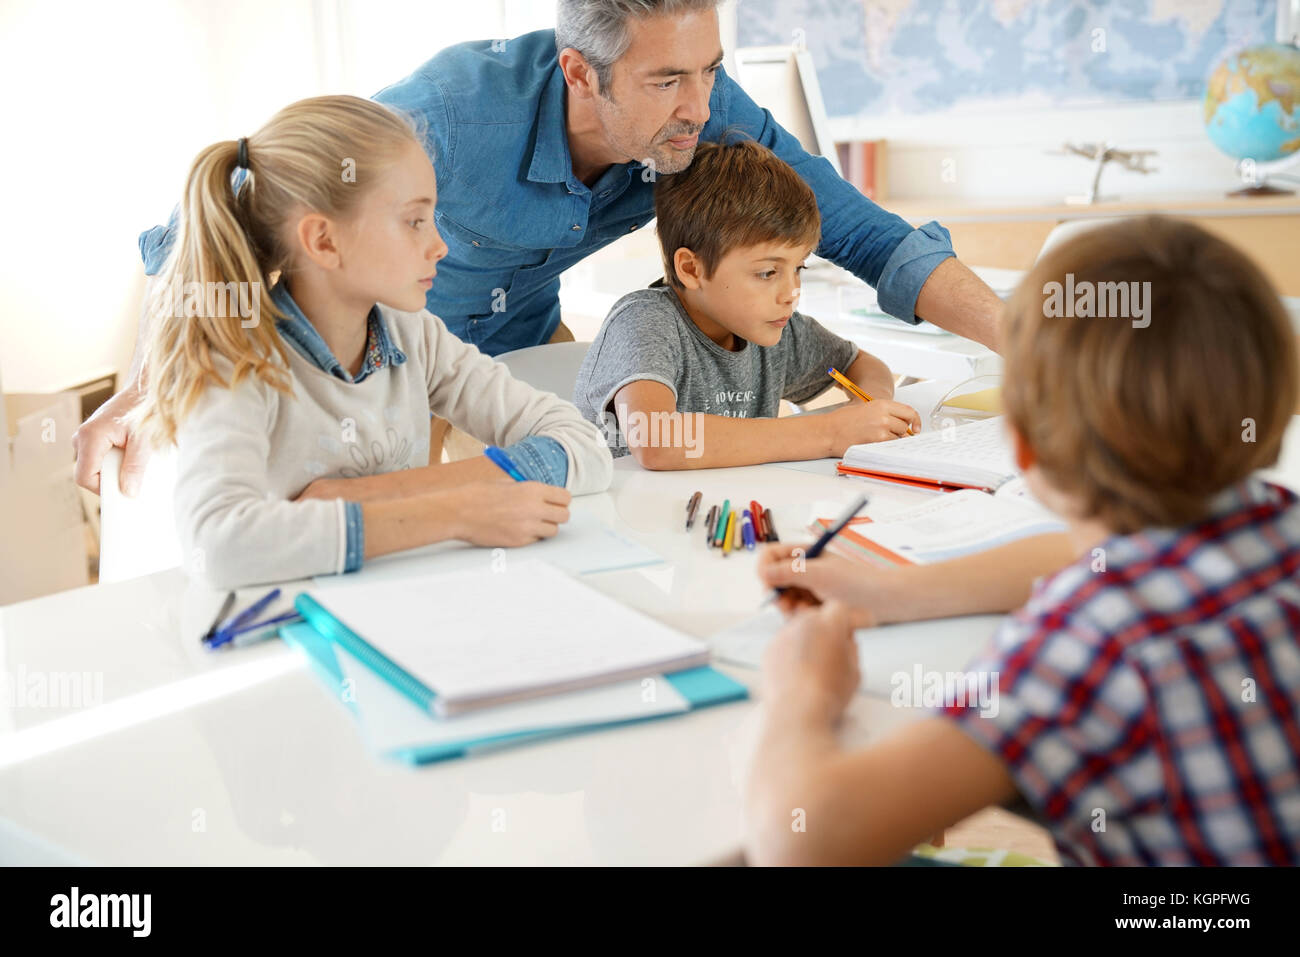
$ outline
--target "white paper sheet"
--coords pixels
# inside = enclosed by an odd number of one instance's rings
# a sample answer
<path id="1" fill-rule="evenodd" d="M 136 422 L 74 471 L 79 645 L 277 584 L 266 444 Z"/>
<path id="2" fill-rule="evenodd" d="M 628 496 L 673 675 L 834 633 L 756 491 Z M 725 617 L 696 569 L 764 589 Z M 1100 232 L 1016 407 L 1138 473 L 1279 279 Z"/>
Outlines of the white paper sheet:
<path id="1" fill-rule="evenodd" d="M 987 646 L 1003 616 L 993 615 L 977 615 L 888 625 L 855 631 L 862 677 L 860 688 L 861 693 L 889 697 L 898 674 L 912 675 L 918 665 L 924 672 L 959 672 Z M 709 643 L 719 658 L 730 663 L 757 668 L 769 642 L 786 621 L 778 609 L 770 607 L 758 614 L 712 636 Z"/>
<path id="2" fill-rule="evenodd" d="M 474 546 L 461 542 L 446 542 L 368 560 L 359 572 L 343 575 L 316 576 L 315 585 L 329 588 L 403 579 L 418 575 L 474 568 L 490 569 L 495 563 L 533 560 L 544 561 L 575 575 L 640 567 L 662 563 L 662 556 L 616 531 L 593 516 L 582 512 L 572 512 L 570 521 L 560 528 L 556 536 L 520 548 L 498 549 Z"/>
<path id="3" fill-rule="evenodd" d="M 933 497 L 925 502 L 883 515 L 874 514 L 872 523 L 854 525 L 854 532 L 918 564 L 928 564 L 987 550 L 1022 538 L 1065 530 L 1065 523 L 1030 502 L 992 496 L 979 491 L 964 490 Z"/>
<path id="4" fill-rule="evenodd" d="M 482 569 L 309 592 L 324 608 L 394 662 L 437 693 L 439 712 L 470 702 L 524 692 L 537 693 L 575 682 L 600 683 L 604 678 L 641 670 L 646 674 L 702 664 L 708 659 L 705 644 L 619 603 L 544 562 L 516 560 L 498 571 Z"/>
<path id="5" fill-rule="evenodd" d="M 375 751 L 385 753 L 410 748 L 511 734 L 525 731 L 588 726 L 683 712 L 691 706 L 663 675 L 658 675 L 496 707 L 478 712 L 441 719 L 432 717 L 400 694 L 336 644 L 335 650 L 340 666 L 353 691 L 364 738 Z"/>

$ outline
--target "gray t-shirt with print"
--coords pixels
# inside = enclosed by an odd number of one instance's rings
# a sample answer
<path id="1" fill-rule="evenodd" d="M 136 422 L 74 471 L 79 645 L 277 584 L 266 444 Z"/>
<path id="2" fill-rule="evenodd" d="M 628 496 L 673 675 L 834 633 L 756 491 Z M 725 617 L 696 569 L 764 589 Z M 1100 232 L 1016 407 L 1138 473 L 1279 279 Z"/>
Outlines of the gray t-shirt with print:
<path id="1" fill-rule="evenodd" d="M 856 358 L 859 348 L 796 310 L 776 346 L 761 347 L 745 341 L 739 351 L 729 352 L 710 339 L 691 321 L 674 291 L 660 280 L 648 288 L 629 293 L 615 304 L 590 348 L 578 374 L 573 399 L 584 418 L 603 427 L 615 457 L 627 454 L 626 442 L 619 429 L 612 404 L 617 391 L 634 380 L 658 381 L 675 392 L 676 411 L 750 418 L 777 416 L 781 398 L 799 404 L 813 399 L 834 384 L 826 370 L 832 365 L 844 373 Z"/>

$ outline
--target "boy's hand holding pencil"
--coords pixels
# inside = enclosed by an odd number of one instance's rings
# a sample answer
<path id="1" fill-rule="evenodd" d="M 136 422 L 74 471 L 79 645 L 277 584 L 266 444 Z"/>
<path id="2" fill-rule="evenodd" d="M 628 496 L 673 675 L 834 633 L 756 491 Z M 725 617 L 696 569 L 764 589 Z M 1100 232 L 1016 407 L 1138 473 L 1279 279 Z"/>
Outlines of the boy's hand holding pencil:
<path id="1" fill-rule="evenodd" d="M 913 407 L 890 399 L 876 399 L 867 403 L 852 402 L 817 417 L 824 422 L 827 432 L 829 455 L 842 456 L 847 448 L 854 445 L 889 440 L 905 436 L 919 430 L 921 425 L 919 416 Z"/>
<path id="2" fill-rule="evenodd" d="M 830 414 L 838 419 L 837 425 L 850 437 L 857 436 L 845 444 L 846 449 L 850 445 L 881 441 L 918 433 L 921 429 L 920 417 L 912 407 L 889 399 L 876 399 L 835 368 L 827 368 L 827 374 L 852 397 L 859 399 L 863 404 L 850 403 Z M 839 448 L 833 454 L 842 455 L 845 449 Z M 842 438 L 838 433 L 836 439 Z"/>

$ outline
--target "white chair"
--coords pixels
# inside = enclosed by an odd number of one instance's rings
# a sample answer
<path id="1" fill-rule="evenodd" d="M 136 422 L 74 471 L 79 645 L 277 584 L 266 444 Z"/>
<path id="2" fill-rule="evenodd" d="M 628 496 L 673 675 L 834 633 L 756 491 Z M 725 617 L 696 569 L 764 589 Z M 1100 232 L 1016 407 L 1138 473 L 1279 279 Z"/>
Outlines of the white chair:
<path id="1" fill-rule="evenodd" d="M 1045 239 L 1037 258 L 1041 260 L 1045 254 L 1077 236 L 1090 230 L 1136 217 L 1119 216 L 1121 217 L 1099 217 L 1067 220 L 1056 225 Z"/>
<path id="2" fill-rule="evenodd" d="M 506 366 L 514 377 L 540 390 L 554 393 L 566 401 L 571 401 L 577 376 L 591 343 L 587 342 L 559 342 L 525 348 L 500 355 L 497 360 Z"/>
<path id="3" fill-rule="evenodd" d="M 176 456 L 174 448 L 154 452 L 148 463 L 142 484 L 135 497 L 128 497 L 120 491 L 119 479 L 123 456 L 122 450 L 114 447 L 105 457 L 101 470 L 100 503 L 100 547 L 99 580 L 104 583 L 125 580 L 181 565 L 181 548 L 176 529 L 173 505 L 173 494 L 176 481 Z"/>

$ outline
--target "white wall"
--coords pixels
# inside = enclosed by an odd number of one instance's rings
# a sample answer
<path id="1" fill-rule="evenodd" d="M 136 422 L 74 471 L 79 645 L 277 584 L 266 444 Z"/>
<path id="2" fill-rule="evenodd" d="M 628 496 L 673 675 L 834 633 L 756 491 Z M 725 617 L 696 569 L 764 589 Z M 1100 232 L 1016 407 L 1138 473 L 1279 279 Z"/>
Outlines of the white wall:
<path id="1" fill-rule="evenodd" d="M 5 0 L 0 5 L 0 89 L 4 90 L 0 251 L 0 375 L 9 391 L 50 391 L 112 371 L 125 372 L 133 348 L 143 277 L 136 241 L 139 231 L 165 220 L 180 193 L 189 164 L 203 145 L 252 132 L 280 107 L 304 96 L 344 92 L 367 96 L 401 77 L 445 46 L 469 39 L 512 36 L 553 23 L 554 0 L 173 0 L 134 0 L 128 5 L 85 0 Z"/>
<path id="2" fill-rule="evenodd" d="M 1202 127 L 1200 101 L 1151 103 L 1097 108 L 987 112 L 956 112 L 907 117 L 832 120 L 833 136 L 838 140 L 887 139 L 889 197 L 901 199 L 942 197 L 965 200 L 1060 201 L 1064 195 L 1087 192 L 1094 164 L 1080 157 L 1047 155 L 1068 140 L 1076 143 L 1104 141 L 1124 149 L 1156 149 L 1159 154 L 1146 163 L 1159 172 L 1143 175 L 1109 164 L 1102 181 L 1102 192 L 1130 198 L 1162 194 L 1215 193 L 1238 188 L 1234 161 L 1212 146 Z M 949 167 L 956 173 L 950 179 L 943 174 Z"/>
<path id="3" fill-rule="evenodd" d="M 162 221 L 175 203 L 191 158 L 207 143 L 250 133 L 281 106 L 297 98 L 328 92 L 371 95 L 449 44 L 475 38 L 512 36 L 553 23 L 554 0 L 134 0 L 130 7 L 89 0 L 6 0 L 0 7 L 0 86 L 4 91 L 0 252 L 0 375 L 10 391 L 49 391 L 114 370 L 124 371 L 131 357 L 143 278 L 135 239 L 141 230 Z M 1156 148 L 1159 173 L 1149 177 L 1108 169 L 1103 187 L 1126 195 L 1222 191 L 1233 187 L 1233 161 L 1216 153 L 1201 130 L 1197 103 L 1180 103 L 1096 110 L 931 116 L 834 123 L 836 138 L 883 137 L 890 139 L 890 191 L 896 197 L 943 196 L 978 199 L 1054 200 L 1087 186 L 1091 168 L 1083 159 L 1042 155 L 1065 139 L 1107 139 L 1121 146 Z M 736 6 L 729 2 L 722 11 L 723 42 L 729 54 L 734 48 Z M 943 161 L 952 158 L 957 176 L 944 180 Z"/>

